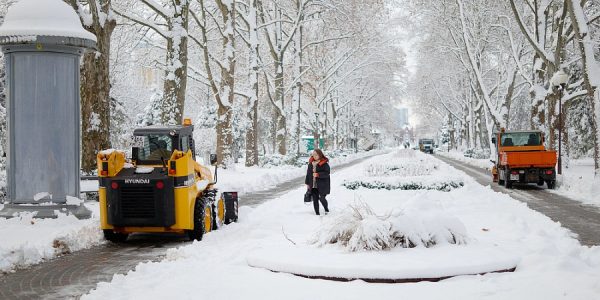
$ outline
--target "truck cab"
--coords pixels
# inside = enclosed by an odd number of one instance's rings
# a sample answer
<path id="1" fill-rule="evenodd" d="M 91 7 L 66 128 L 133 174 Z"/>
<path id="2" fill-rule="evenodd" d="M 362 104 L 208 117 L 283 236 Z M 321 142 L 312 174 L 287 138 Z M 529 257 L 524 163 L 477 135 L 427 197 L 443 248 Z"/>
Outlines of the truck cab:
<path id="1" fill-rule="evenodd" d="M 546 183 L 549 189 L 554 189 L 556 177 L 555 167 L 557 159 L 555 150 L 547 150 L 544 145 L 544 136 L 542 132 L 534 130 L 524 131 L 508 131 L 503 128 L 500 131 L 496 132 L 492 138 L 492 142 L 495 146 L 497 155 L 492 171 L 493 181 L 510 188 L 512 187 L 513 183 L 535 183 L 541 186 Z"/>
<path id="2" fill-rule="evenodd" d="M 420 139 L 419 142 L 419 148 L 421 152 L 423 152 L 433 154 L 434 150 L 434 143 L 433 139 Z"/>

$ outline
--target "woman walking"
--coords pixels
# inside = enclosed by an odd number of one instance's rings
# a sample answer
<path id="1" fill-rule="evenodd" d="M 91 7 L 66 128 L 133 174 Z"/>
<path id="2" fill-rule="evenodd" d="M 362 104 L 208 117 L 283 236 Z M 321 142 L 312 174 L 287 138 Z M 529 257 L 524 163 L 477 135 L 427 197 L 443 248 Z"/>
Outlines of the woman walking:
<path id="1" fill-rule="evenodd" d="M 310 157 L 307 169 L 307 174 L 305 180 L 305 184 L 307 185 L 307 189 L 310 190 L 316 215 L 320 215 L 319 210 L 319 200 L 322 204 L 326 215 L 329 211 L 326 197 L 330 192 L 330 167 L 328 163 L 328 160 L 320 149 L 315 149 Z"/>

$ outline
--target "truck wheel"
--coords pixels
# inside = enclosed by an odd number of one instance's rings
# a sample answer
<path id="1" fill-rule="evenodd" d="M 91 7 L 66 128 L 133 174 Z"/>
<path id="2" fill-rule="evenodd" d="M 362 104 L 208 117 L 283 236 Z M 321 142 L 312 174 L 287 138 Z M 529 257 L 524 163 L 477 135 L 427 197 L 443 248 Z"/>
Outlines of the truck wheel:
<path id="1" fill-rule="evenodd" d="M 554 180 L 550 180 L 546 182 L 548 189 L 554 189 L 555 187 L 555 182 Z"/>
<path id="2" fill-rule="evenodd" d="M 205 233 L 205 205 L 203 199 L 196 199 L 194 210 L 193 224 L 194 228 L 191 230 L 187 231 L 188 236 L 190 240 L 194 240 L 201 241 L 204 233 Z"/>
<path id="3" fill-rule="evenodd" d="M 543 186 L 544 182 L 543 178 L 542 180 L 541 178 L 537 183 L 538 186 Z"/>
<path id="4" fill-rule="evenodd" d="M 128 234 L 121 233 L 115 232 L 112 230 L 103 230 L 103 234 L 105 239 L 111 242 L 116 243 L 121 243 L 126 241 L 128 237 Z"/>
<path id="5" fill-rule="evenodd" d="M 505 175 L 505 180 L 504 184 L 507 189 L 511 189 L 512 187 L 512 183 L 508 177 L 510 173 L 510 170 L 506 170 Z"/>
<path id="6" fill-rule="evenodd" d="M 501 175 L 503 175 L 506 173 L 502 170 L 498 170 L 498 185 L 503 186 L 505 183 L 505 181 Z"/>

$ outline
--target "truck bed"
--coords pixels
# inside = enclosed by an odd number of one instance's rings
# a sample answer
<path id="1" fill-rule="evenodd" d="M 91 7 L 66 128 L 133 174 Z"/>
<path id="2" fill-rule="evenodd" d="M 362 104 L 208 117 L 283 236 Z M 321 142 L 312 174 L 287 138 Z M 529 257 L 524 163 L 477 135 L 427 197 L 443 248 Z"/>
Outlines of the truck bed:
<path id="1" fill-rule="evenodd" d="M 540 167 L 551 168 L 556 165 L 557 159 L 556 151 L 552 150 L 546 151 L 524 151 L 506 152 L 502 152 L 500 156 L 501 158 L 500 164 L 503 166 L 507 166 L 511 168 L 519 168 Z"/>

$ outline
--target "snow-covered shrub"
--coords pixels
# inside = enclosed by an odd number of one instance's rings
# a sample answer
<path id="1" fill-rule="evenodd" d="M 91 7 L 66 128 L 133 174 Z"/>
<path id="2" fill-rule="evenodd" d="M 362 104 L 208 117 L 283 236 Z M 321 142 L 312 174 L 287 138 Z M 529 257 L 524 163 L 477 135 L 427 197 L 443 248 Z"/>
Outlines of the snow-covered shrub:
<path id="1" fill-rule="evenodd" d="M 348 181 L 344 182 L 343 186 L 351 190 L 355 190 L 361 187 L 369 189 L 403 190 L 435 190 L 448 192 L 454 189 L 459 188 L 464 186 L 464 182 L 451 179 L 435 182 L 421 182 L 417 180 L 412 180 L 401 182 L 392 183 L 388 182 L 384 182 L 376 180 L 372 181 L 360 181 L 362 180 Z"/>
<path id="2" fill-rule="evenodd" d="M 279 166 L 288 165 L 299 167 L 307 164 L 309 157 L 307 156 L 301 156 L 299 157 L 295 154 L 282 155 L 278 154 L 272 154 L 268 155 L 259 157 L 259 166 L 268 168 L 273 167 Z"/>
<path id="3" fill-rule="evenodd" d="M 343 210 L 339 215 L 326 221 L 310 242 L 320 247 L 329 244 L 339 244 L 351 252 L 367 250 L 384 250 L 396 247 L 410 248 L 419 247 L 429 247 L 440 244 L 464 244 L 468 241 L 465 226 L 456 218 L 441 216 L 426 218 L 420 218 L 416 216 L 408 216 L 400 212 L 389 212 L 383 215 L 377 215 L 368 204 L 361 201 L 357 201 Z"/>

